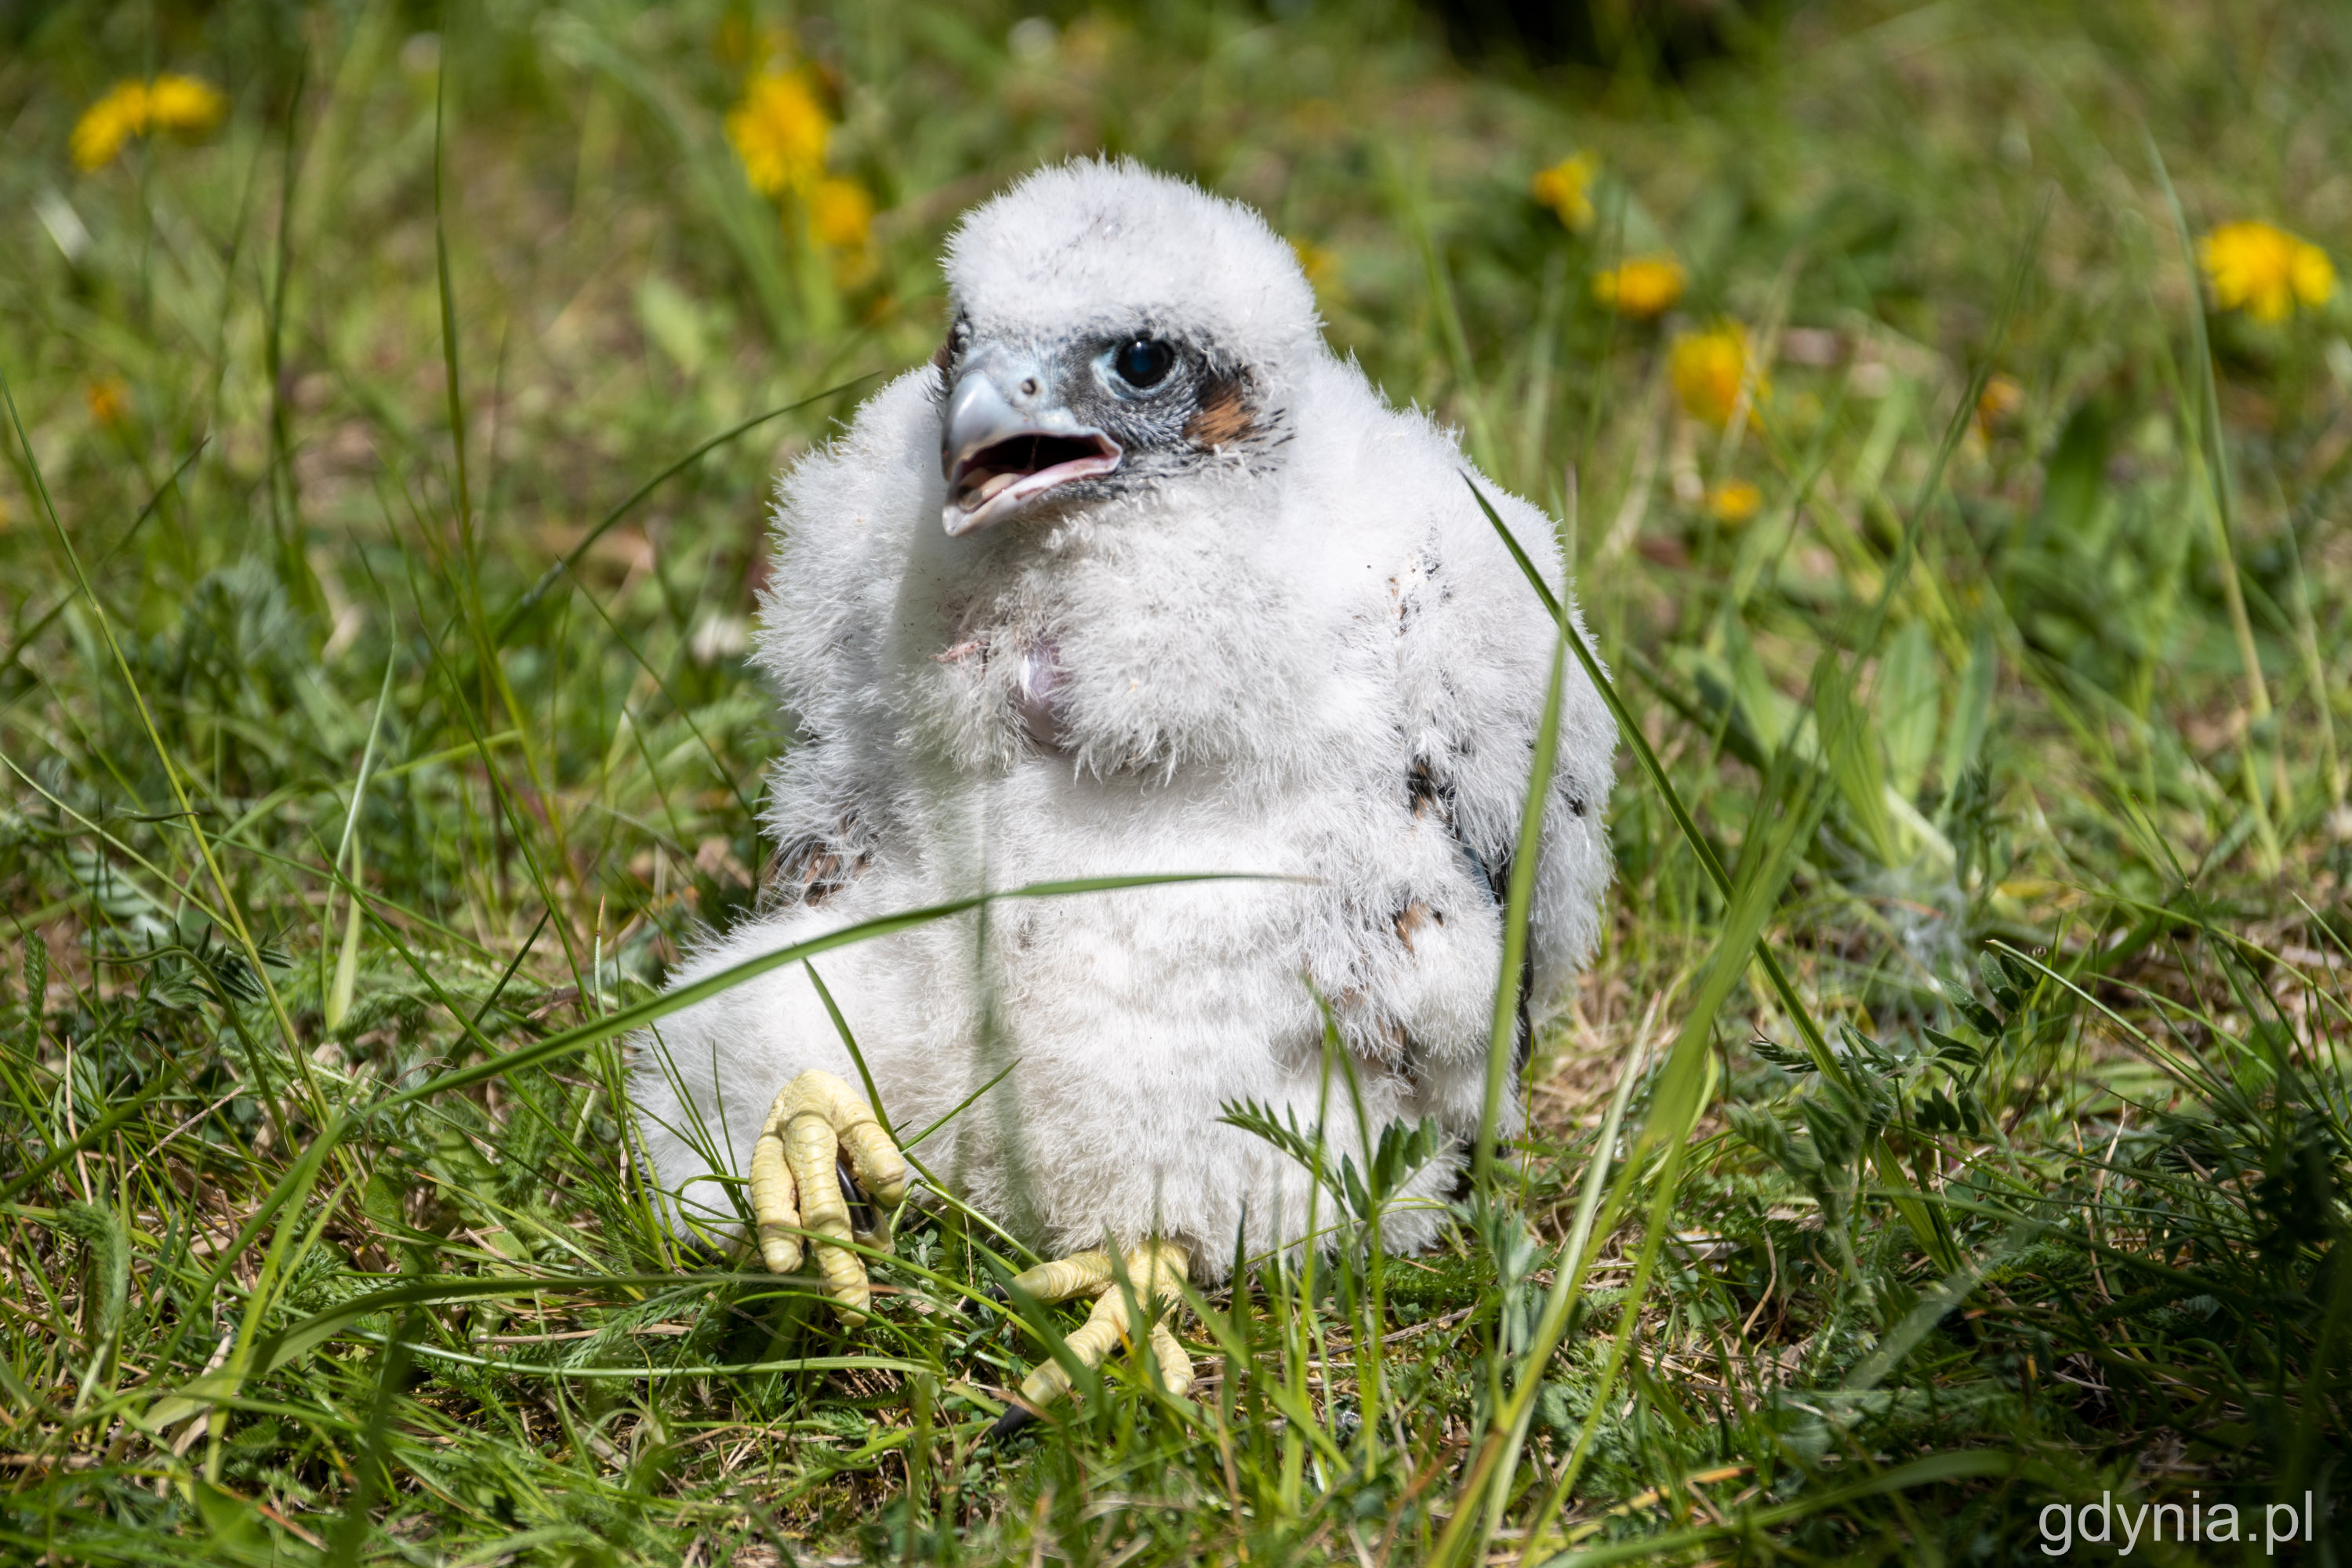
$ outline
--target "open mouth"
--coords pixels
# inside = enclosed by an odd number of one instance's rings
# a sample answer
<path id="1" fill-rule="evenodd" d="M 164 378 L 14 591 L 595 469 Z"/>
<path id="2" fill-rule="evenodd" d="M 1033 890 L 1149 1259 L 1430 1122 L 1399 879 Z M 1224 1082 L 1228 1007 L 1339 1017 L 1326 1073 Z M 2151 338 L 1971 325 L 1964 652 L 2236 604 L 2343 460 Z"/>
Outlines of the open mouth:
<path id="1" fill-rule="evenodd" d="M 944 519 L 949 534 L 959 535 L 989 525 L 1047 489 L 1076 479 L 1108 473 L 1117 468 L 1123 454 L 1116 443 L 1097 433 L 1062 435 L 1030 430 L 972 451 L 954 464 L 949 477 L 949 497 Z"/>

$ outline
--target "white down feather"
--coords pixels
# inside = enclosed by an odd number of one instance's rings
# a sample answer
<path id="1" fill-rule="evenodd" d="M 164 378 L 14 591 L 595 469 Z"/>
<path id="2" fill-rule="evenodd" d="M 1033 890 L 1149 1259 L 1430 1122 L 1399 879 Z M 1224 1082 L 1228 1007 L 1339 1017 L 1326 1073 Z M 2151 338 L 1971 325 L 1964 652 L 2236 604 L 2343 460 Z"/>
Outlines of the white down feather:
<path id="1" fill-rule="evenodd" d="M 846 924 L 971 893 L 1061 879 L 1146 873 L 1258 872 L 1298 880 L 1219 881 L 1019 901 L 831 952 L 816 961 L 901 1135 L 911 1138 L 1013 1062 L 1003 1080 L 916 1152 L 960 1195 L 1050 1256 L 1157 1233 L 1187 1246 L 1200 1278 L 1220 1277 L 1241 1229 L 1254 1255 L 1305 1230 L 1309 1178 L 1267 1144 L 1217 1120 L 1223 1104 L 1249 1098 L 1324 1121 L 1335 1152 L 1358 1147 L 1347 1088 L 1323 1070 L 1318 993 L 1333 1005 L 1373 1125 L 1434 1113 L 1457 1136 L 1475 1130 L 1500 950 L 1500 910 L 1454 830 L 1412 809 L 1415 757 L 1443 770 L 1461 840 L 1498 866 L 1515 843 L 1553 644 L 1552 624 L 1463 483 L 1470 466 L 1449 431 L 1384 404 L 1357 367 L 1330 354 L 1291 249 L 1253 213 L 1130 164 L 1079 162 L 1037 174 L 969 216 L 950 247 L 950 294 L 972 319 L 1062 333 L 1146 316 L 1210 335 L 1247 364 L 1290 437 L 1265 456 L 1078 512 L 949 539 L 940 526 L 940 370 L 911 371 L 869 399 L 846 432 L 784 476 L 758 654 L 799 737 L 773 770 L 765 820 L 778 846 L 826 845 L 843 885 L 822 900 L 781 902 L 694 952 L 680 983 Z M 658 1185 L 706 1228 L 733 1230 L 736 1207 L 710 1173 L 741 1174 L 770 1100 L 802 1069 L 857 1074 L 805 974 L 792 966 L 673 1016 L 639 1044 L 634 1087 L 643 1150 Z M 1531 923 L 1533 1016 L 1559 1006 L 1592 945 L 1611 862 L 1603 825 L 1616 732 L 1604 705 L 1571 661 Z M 1021 730 L 1018 659 L 940 657 L 979 637 L 1010 647 L 1049 634 L 1059 646 L 1061 752 L 1040 748 Z M 1479 485 L 1551 582 L 1560 564 L 1550 520 L 1482 479 Z M 1392 1245 L 1423 1245 L 1437 1223 L 1426 1207 L 1387 1221 Z M 1402 938 L 1397 916 L 1417 903 L 1433 917 Z M 1419 1184 L 1442 1196 L 1453 1158 Z"/>

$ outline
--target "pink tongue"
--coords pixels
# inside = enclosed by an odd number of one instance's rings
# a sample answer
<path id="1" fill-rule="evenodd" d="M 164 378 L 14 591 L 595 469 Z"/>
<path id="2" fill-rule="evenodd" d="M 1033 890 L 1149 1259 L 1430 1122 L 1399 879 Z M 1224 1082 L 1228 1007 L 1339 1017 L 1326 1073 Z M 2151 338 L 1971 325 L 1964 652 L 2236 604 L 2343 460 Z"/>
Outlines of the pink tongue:
<path id="1" fill-rule="evenodd" d="M 1042 747 L 1058 751 L 1063 744 L 1054 700 L 1060 682 L 1057 645 L 1048 637 L 1024 650 L 1020 658 L 1015 705 L 1026 734 Z"/>

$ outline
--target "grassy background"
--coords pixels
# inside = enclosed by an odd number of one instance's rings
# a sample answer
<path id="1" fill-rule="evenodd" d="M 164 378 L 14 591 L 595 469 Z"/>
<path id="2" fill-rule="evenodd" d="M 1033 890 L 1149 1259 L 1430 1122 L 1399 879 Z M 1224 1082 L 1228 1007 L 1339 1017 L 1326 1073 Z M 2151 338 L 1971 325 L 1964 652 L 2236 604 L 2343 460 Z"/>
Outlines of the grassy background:
<path id="1" fill-rule="evenodd" d="M 0 479 L 0 1556 L 80 1560 L 780 1563 L 814 1558 L 1322 1561 L 2044 1560 L 2035 1521 L 2052 1500 L 2301 1502 L 2331 1531 L 2352 1379 L 2352 1276 L 2340 1262 L 2347 1128 L 2352 363 L 2344 296 L 2277 325 L 2208 310 L 2186 247 L 2219 221 L 2267 217 L 2330 247 L 2352 243 L 2352 25 L 2291 5 L 1814 5 L 1716 28 L 1715 53 L 1667 76 L 1635 36 L 1581 63 L 1455 62 L 1437 25 L 1408 7 L 1132 5 L 1027 20 L 991 6 L 523 4 L 156 4 L 0 11 L 0 361 L 15 411 Z M 992 1448 L 979 1435 L 1041 1341 L 985 1295 L 988 1237 L 953 1212 L 907 1220 L 876 1323 L 844 1339 L 797 1284 L 737 1275 L 665 1239 L 624 1156 L 619 1035 L 689 931 L 749 904 L 773 710 L 741 665 L 772 474 L 942 333 L 935 248 L 958 211 L 1043 158 L 1123 151 L 1258 205 L 1308 256 L 1332 338 L 1389 392 L 1456 421 L 1489 474 L 1564 515 L 1588 614 L 1659 771 L 1629 755 L 1612 815 L 1621 870 L 1604 952 L 1537 1055 L 1527 1159 L 1432 1257 L 1276 1270 L 1194 1305 L 1195 1399 L 1171 1403 L 1125 1368 L 1042 1437 Z M 827 166 L 879 209 L 865 246 L 832 248 L 747 184 L 720 127 L 748 73 L 789 49 L 834 121 Z M 68 132 L 110 85 L 163 69 L 220 84 L 226 121 L 77 171 Z M 1770 378 L 1755 422 L 1724 434 L 1678 409 L 1667 343 L 1720 318 L 1746 323 Z M 1619 255 L 1660 250 L 1690 272 L 1665 322 L 1613 319 L 1590 284 Z M 1529 176 L 1576 150 L 1598 159 L 1594 223 L 1577 234 L 1528 196 Z M 1707 500 L 1739 479 L 1763 506 L 1730 522 Z"/>

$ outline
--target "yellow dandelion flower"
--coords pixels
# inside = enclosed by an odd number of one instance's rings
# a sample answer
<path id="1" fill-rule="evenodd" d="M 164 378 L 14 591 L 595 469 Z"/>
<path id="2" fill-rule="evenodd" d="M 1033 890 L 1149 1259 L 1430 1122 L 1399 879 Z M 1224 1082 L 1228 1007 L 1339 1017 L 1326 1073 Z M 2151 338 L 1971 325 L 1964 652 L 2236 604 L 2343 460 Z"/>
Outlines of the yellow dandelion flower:
<path id="1" fill-rule="evenodd" d="M 115 158 L 131 138 L 146 132 L 150 119 L 149 91 L 144 83 L 125 80 L 117 84 L 82 113 L 73 129 L 70 140 L 73 161 L 85 171 L 98 169 Z"/>
<path id="2" fill-rule="evenodd" d="M 1319 290 L 1336 281 L 1339 268 L 1339 258 L 1334 250 L 1309 240 L 1294 238 L 1289 241 L 1302 270 L 1311 287 Z"/>
<path id="3" fill-rule="evenodd" d="M 1538 203 L 1551 209 L 1569 230 L 1581 234 L 1591 227 L 1595 214 L 1589 189 L 1598 171 L 1598 160 L 1590 153 L 1577 153 L 1538 173 L 1530 182 L 1530 193 Z"/>
<path id="4" fill-rule="evenodd" d="M 2335 294 L 2336 277 L 2332 262 L 2326 253 L 2318 247 L 2307 244 L 2298 247 L 2293 264 L 2291 280 L 2296 297 L 2305 305 L 2315 308 L 2327 302 Z"/>
<path id="5" fill-rule="evenodd" d="M 1763 498 L 1759 488 L 1749 480 L 1733 479 L 1719 482 L 1706 489 L 1705 505 L 1708 515 L 1724 524 L 1735 525 L 1748 522 L 1760 510 Z"/>
<path id="6" fill-rule="evenodd" d="M 224 119 L 228 106 L 225 95 L 206 81 L 183 75 L 166 74 L 157 76 L 147 89 L 148 119 L 152 128 L 184 132 L 195 132 L 209 129 Z"/>
<path id="7" fill-rule="evenodd" d="M 1769 386 L 1759 366 L 1751 373 L 1748 334 L 1738 322 L 1726 322 L 1709 331 L 1686 334 L 1675 340 L 1670 357 L 1670 374 L 1679 400 L 1689 416 L 1720 428 L 1730 421 L 1744 382 L 1752 375 L 1749 400 L 1751 408 L 1764 401 Z"/>
<path id="8" fill-rule="evenodd" d="M 2336 272 L 2328 257 L 2321 248 L 2268 223 L 2247 220 L 2222 225 L 2203 237 L 2199 246 L 2200 261 L 2210 280 L 2218 308 L 2224 310 L 2242 309 L 2260 321 L 2274 322 L 2285 320 L 2298 305 L 2317 308 L 2335 294 Z"/>
<path id="9" fill-rule="evenodd" d="M 111 428 L 120 427 L 127 418 L 129 407 L 129 390 L 126 384 L 118 377 L 103 377 L 91 382 L 85 389 L 85 401 L 92 418 L 100 425 Z"/>
<path id="10" fill-rule="evenodd" d="M 71 154 L 79 168 L 95 170 L 112 161 L 133 137 L 162 130 L 190 133 L 208 129 L 225 117 L 228 101 L 218 89 L 197 78 L 166 73 L 148 83 L 120 81 L 79 117 L 70 136 Z"/>
<path id="11" fill-rule="evenodd" d="M 1613 305 L 1621 314 L 1643 320 L 1657 317 L 1680 300 L 1686 279 L 1685 269 L 1671 256 L 1660 255 L 1630 258 L 1617 268 L 1599 272 L 1593 282 L 1594 298 L 1602 303 Z"/>
<path id="12" fill-rule="evenodd" d="M 818 181 L 809 197 L 809 214 L 812 231 L 820 243 L 834 250 L 853 251 L 864 248 L 870 240 L 875 211 L 872 196 L 855 180 L 828 177 Z"/>
<path id="13" fill-rule="evenodd" d="M 764 195 L 776 196 L 793 191 L 807 191 L 820 181 L 831 124 L 807 81 L 799 74 L 771 70 L 751 79 L 742 100 L 726 118 L 725 132 L 741 161 L 750 184 Z"/>

